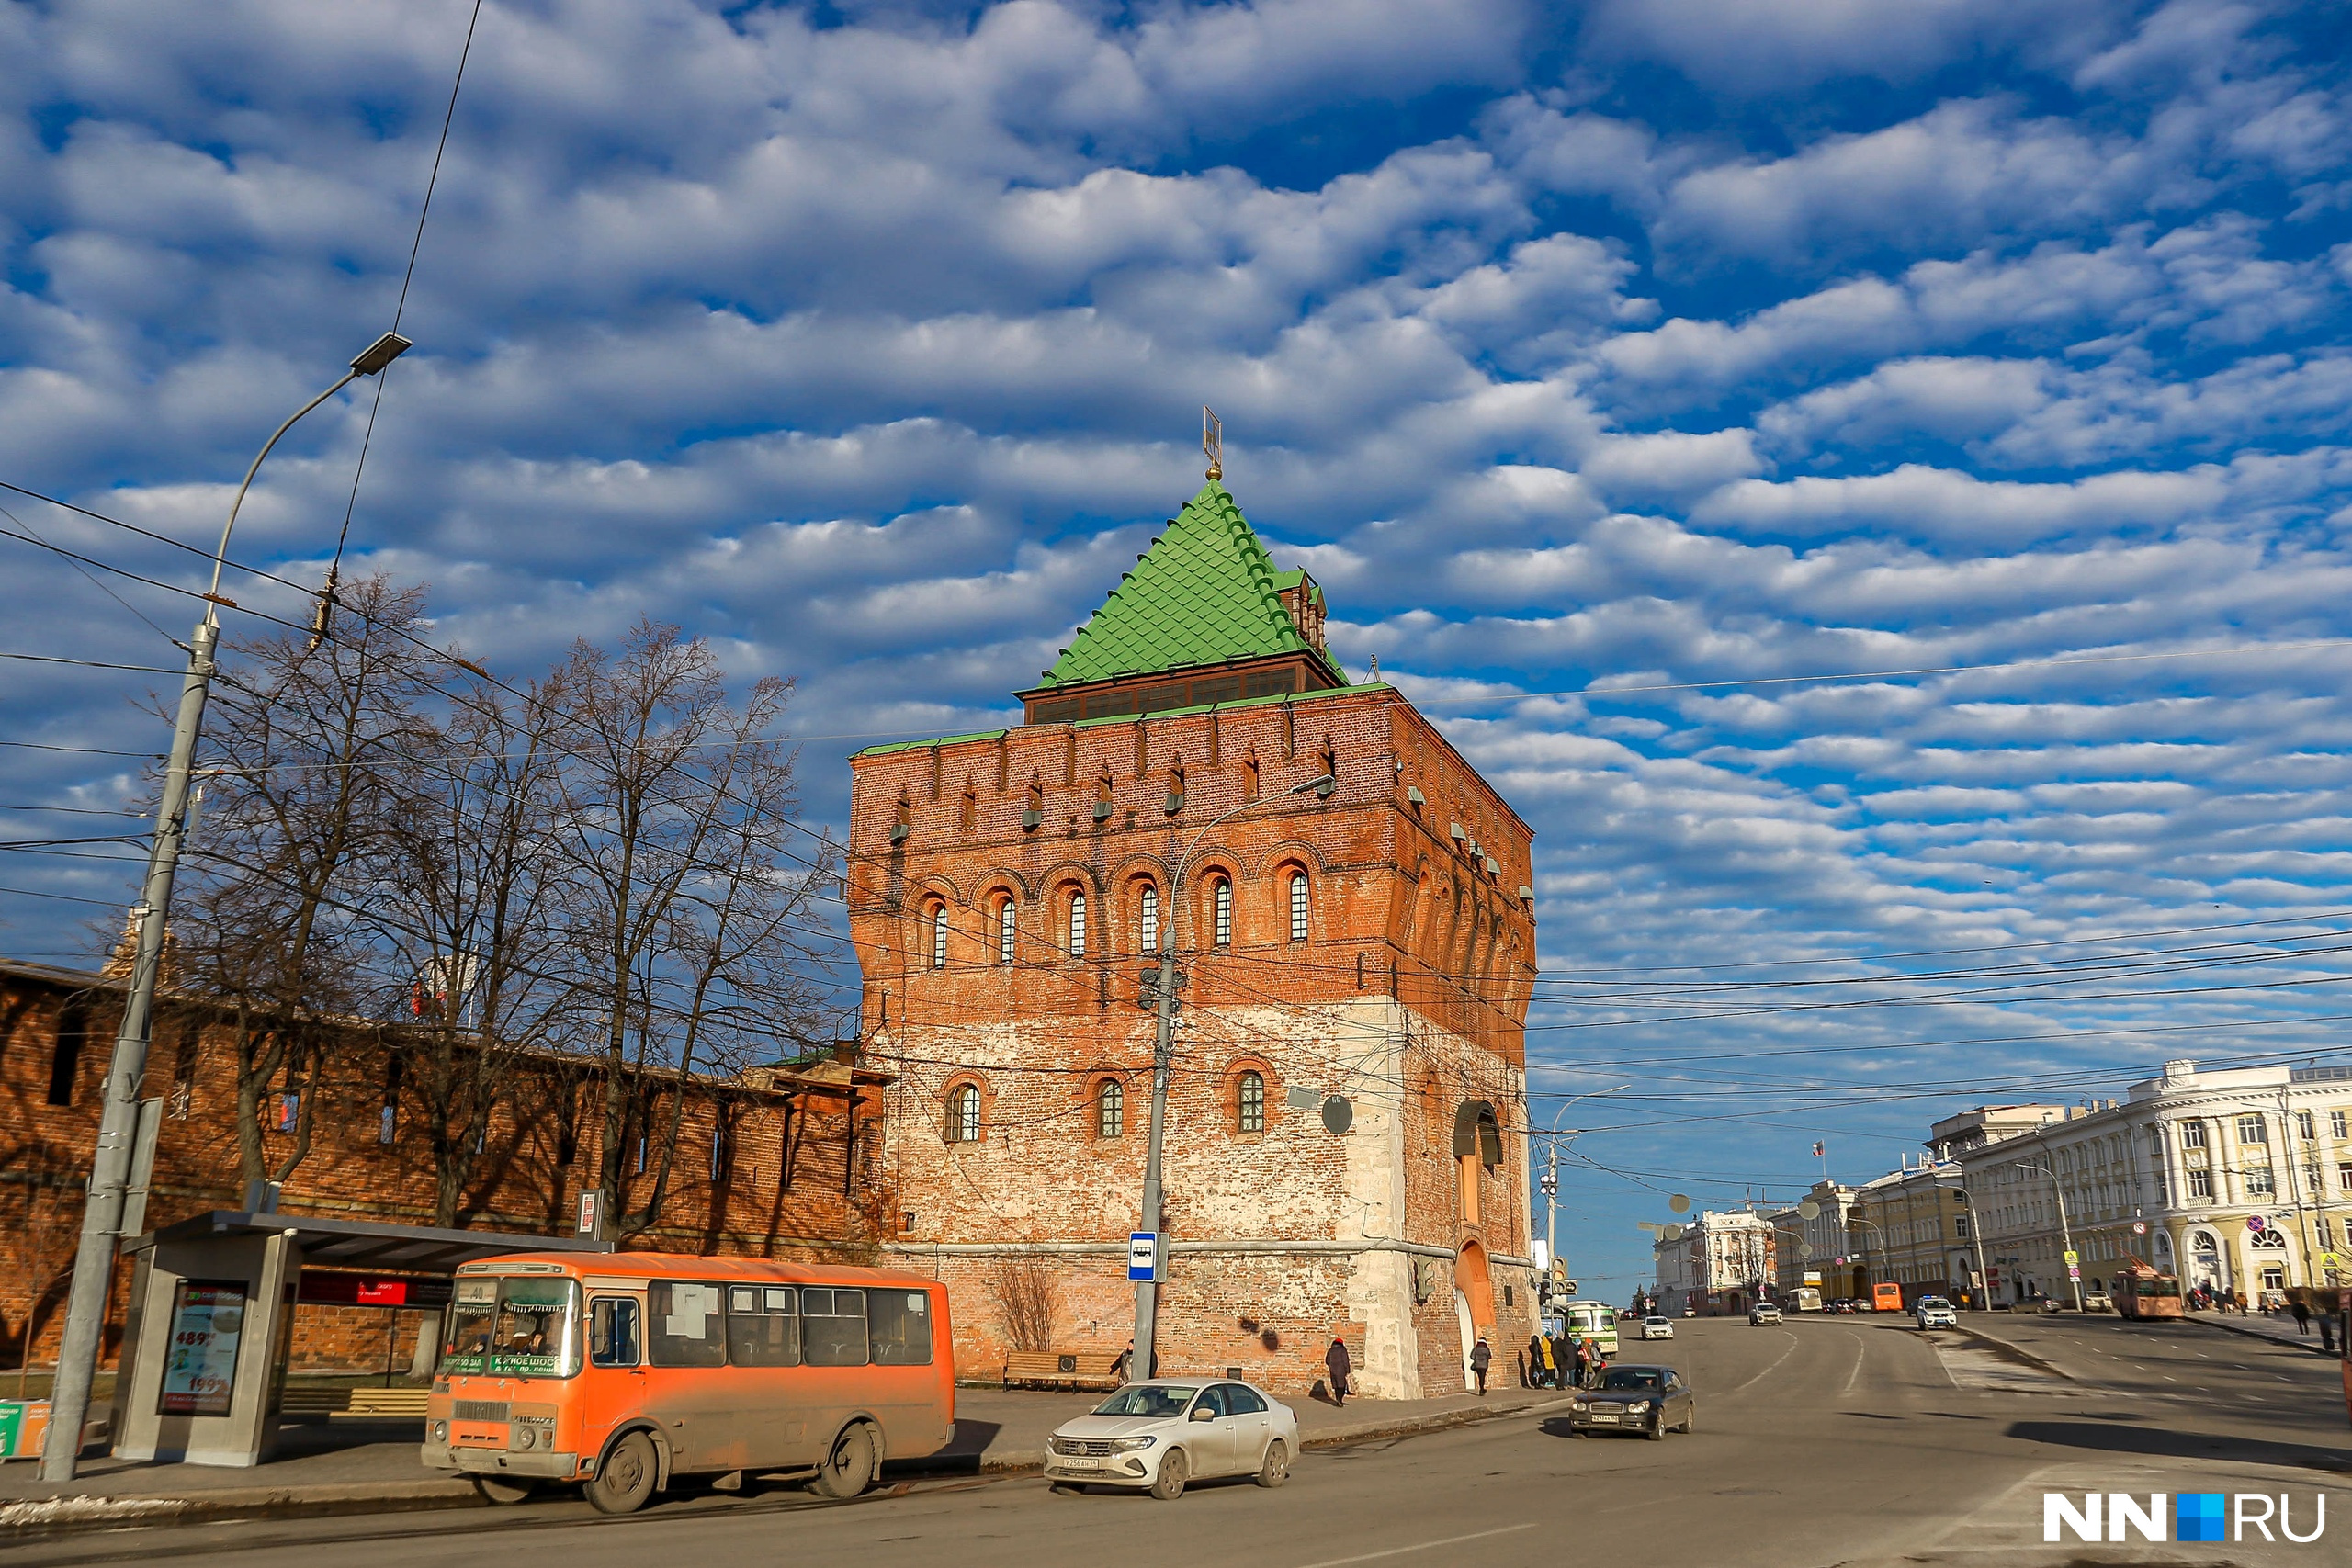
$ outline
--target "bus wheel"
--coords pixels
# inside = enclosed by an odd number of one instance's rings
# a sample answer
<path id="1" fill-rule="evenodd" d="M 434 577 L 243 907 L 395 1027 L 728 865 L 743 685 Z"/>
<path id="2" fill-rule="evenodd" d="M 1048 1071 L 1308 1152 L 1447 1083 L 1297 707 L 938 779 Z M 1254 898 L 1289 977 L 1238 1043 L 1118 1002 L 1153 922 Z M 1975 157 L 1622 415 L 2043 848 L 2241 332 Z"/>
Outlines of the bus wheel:
<path id="1" fill-rule="evenodd" d="M 862 1494 L 871 1483 L 875 1469 L 875 1456 L 871 1436 L 863 1422 L 846 1427 L 837 1438 L 829 1455 L 811 1483 L 811 1490 L 820 1496 L 834 1499 L 853 1498 Z"/>
<path id="2" fill-rule="evenodd" d="M 531 1481 L 478 1475 L 472 1478 L 475 1488 L 487 1503 L 495 1506 L 518 1504 L 529 1497 L 535 1490 L 535 1483 Z"/>
<path id="3" fill-rule="evenodd" d="M 642 1430 L 628 1433 L 615 1444 L 583 1490 L 594 1509 L 604 1514 L 626 1514 L 642 1507 L 654 1494 L 659 1461 L 651 1440 Z"/>

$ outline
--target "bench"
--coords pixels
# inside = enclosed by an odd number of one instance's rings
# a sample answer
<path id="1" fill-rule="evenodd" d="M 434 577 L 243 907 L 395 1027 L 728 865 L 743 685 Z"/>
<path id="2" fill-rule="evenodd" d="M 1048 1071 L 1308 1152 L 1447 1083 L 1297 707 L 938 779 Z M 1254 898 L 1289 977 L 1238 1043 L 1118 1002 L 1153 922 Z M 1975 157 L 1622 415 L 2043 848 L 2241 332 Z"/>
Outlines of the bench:
<path id="1" fill-rule="evenodd" d="M 424 1388 L 371 1387 L 349 1388 L 297 1386 L 285 1388 L 280 1404 L 280 1415 L 286 1417 L 345 1416 L 367 1419 L 424 1419 L 430 1390 Z"/>
<path id="2" fill-rule="evenodd" d="M 1008 1354 L 1003 1374 L 1003 1387 L 1028 1386 L 1106 1391 L 1116 1390 L 1122 1380 L 1114 1369 L 1119 1358 L 1114 1352 L 1074 1352 L 1070 1351 L 1015 1352 Z"/>

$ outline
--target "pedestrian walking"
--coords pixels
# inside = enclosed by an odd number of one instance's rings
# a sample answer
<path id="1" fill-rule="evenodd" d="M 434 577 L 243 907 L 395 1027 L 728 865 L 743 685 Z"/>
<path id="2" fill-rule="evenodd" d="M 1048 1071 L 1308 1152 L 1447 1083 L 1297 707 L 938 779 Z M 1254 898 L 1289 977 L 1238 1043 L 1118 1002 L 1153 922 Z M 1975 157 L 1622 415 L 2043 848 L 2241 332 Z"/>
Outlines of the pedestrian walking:
<path id="1" fill-rule="evenodd" d="M 1343 1339 L 1335 1336 L 1324 1357 L 1334 1406 L 1343 1406 L 1345 1398 L 1350 1391 L 1350 1381 L 1351 1371 L 1351 1358 Z"/>
<path id="2" fill-rule="evenodd" d="M 1539 1335 L 1530 1339 L 1533 1357 L 1538 1371 L 1539 1386 L 1557 1389 L 1560 1383 L 1559 1368 L 1555 1352 L 1554 1342 L 1549 1337 Z"/>
<path id="3" fill-rule="evenodd" d="M 1587 1388 L 1597 1387 L 1603 1362 L 1596 1338 L 1589 1337 L 1583 1340 L 1580 1348 L 1581 1371 L 1580 1385 Z"/>
<path id="4" fill-rule="evenodd" d="M 1129 1381 L 1134 1357 L 1134 1347 L 1131 1339 L 1126 1347 L 1114 1359 L 1112 1369 L 1112 1374 L 1122 1385 Z"/>
<path id="5" fill-rule="evenodd" d="M 2331 1311 L 2319 1314 L 2321 1347 L 2324 1353 L 2333 1355 L 2336 1353 L 2333 1330 L 2336 1321 L 2336 1314 Z"/>
<path id="6" fill-rule="evenodd" d="M 1587 1341 L 1576 1340 L 1569 1343 L 1567 1370 L 1571 1379 L 1571 1386 L 1580 1389 L 1584 1387 L 1587 1363 Z"/>
<path id="7" fill-rule="evenodd" d="M 1474 1346 L 1469 1358 L 1469 1365 L 1476 1380 L 1477 1394 L 1483 1398 L 1487 1393 L 1487 1374 L 1492 1359 L 1492 1352 L 1485 1337 L 1481 1334 Z"/>
<path id="8" fill-rule="evenodd" d="M 1563 1336 L 1555 1335 L 1548 1337 L 1547 1341 L 1554 1371 L 1555 1388 L 1565 1388 L 1570 1376 L 1574 1358 L 1572 1347 Z"/>
<path id="9" fill-rule="evenodd" d="M 2308 1336 L 2309 1332 L 2311 1314 L 2309 1307 L 2305 1302 L 2299 1298 L 2292 1301 L 2290 1304 L 2290 1312 L 2298 1326 L 2299 1336 Z"/>

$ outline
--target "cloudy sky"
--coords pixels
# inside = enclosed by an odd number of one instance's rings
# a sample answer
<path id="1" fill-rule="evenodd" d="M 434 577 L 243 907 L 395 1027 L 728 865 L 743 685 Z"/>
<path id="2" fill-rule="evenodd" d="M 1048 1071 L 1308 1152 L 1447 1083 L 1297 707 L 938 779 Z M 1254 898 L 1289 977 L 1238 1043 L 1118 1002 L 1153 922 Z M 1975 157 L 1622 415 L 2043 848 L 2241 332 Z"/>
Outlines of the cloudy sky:
<path id="1" fill-rule="evenodd" d="M 418 347 L 389 376 L 350 525 L 355 558 L 431 585 L 446 631 L 510 678 L 650 613 L 712 637 L 735 673 L 793 673 L 812 813 L 837 823 L 859 739 L 994 724 L 1199 479 L 1199 405 L 1226 418 L 1227 481 L 1276 552 L 1328 585 L 1336 651 L 1360 674 L 1375 655 L 1536 825 L 1544 977 L 1530 1044 L 1543 1093 L 1634 1086 L 1579 1107 L 1564 1223 L 1581 1272 L 1629 1285 L 1670 1190 L 1715 1204 L 1810 1179 L 1883 1171 L 1935 1116 L 1978 1099 L 2107 1095 L 2165 1057 L 2345 1060 L 2350 648 L 2352 125 L 2343 11 L 2333 6 L 1818 0 L 1263 0 L 1253 6 L 492 0 L 483 7 L 412 288 L 401 288 L 471 0 L 228 0 L 202 6 L 10 0 L 0 31 L 0 479 L 207 545 L 258 440 L 400 312 Z M 12 840 L 80 836 L 134 796 L 150 676 L 8 660 L 0 675 L 0 829 Z M 6 539 L 5 651 L 175 666 L 189 602 Z M 240 524 L 238 555 L 315 581 L 344 518 L 370 402 L 346 395 L 280 447 Z M 104 848 L 0 860 L 0 952 L 71 962 L 130 884 Z M 11 493 L 9 526 L 159 579 L 189 581 L 187 558 Z M 290 592 L 231 584 L 244 603 L 301 616 Z"/>

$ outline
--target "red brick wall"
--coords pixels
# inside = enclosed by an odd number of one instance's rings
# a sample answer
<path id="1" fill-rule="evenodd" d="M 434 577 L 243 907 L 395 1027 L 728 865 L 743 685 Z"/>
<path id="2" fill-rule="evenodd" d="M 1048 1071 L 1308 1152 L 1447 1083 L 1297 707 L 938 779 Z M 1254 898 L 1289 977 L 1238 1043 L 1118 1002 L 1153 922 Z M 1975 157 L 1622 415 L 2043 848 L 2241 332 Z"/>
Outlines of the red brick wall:
<path id="1" fill-rule="evenodd" d="M 119 992 L 92 976 L 79 987 L 39 973 L 0 972 L 0 1367 L 14 1368 L 28 1352 L 35 1367 L 53 1360 L 96 1126 L 102 1080 L 119 1020 Z M 836 1091 L 803 1097 L 793 1190 L 781 1190 L 786 1095 L 733 1085 L 727 1089 L 738 1115 L 733 1167 L 725 1183 L 710 1179 L 708 1156 L 714 1102 L 698 1089 L 689 1099 L 662 1224 L 628 1244 L 635 1248 L 870 1259 L 889 1200 L 878 1167 L 880 1101 L 869 1085 L 856 1111 L 860 1154 L 844 1194 L 844 1104 Z M 435 1170 L 412 1103 L 403 1100 L 392 1145 L 378 1143 L 390 1036 L 356 1032 L 333 1052 L 315 1111 L 311 1150 L 280 1198 L 285 1212 L 419 1225 L 434 1223 Z M 146 1224 L 150 1229 L 206 1210 L 241 1207 L 243 1191 L 236 1145 L 234 1066 L 228 1040 L 209 1025 L 189 1032 L 197 1013 L 168 1004 L 159 1010 L 145 1090 L 181 1106 L 164 1121 Z M 459 1224 L 469 1228 L 566 1234 L 582 1179 L 594 1179 L 600 1140 L 599 1115 L 583 1116 L 573 1166 L 558 1166 L 554 1077 L 526 1070 L 499 1100 Z M 47 1103 L 62 1018 L 79 1007 L 87 1024 L 68 1106 Z M 380 1369 L 380 1308 L 357 1310 L 353 1370 Z M 297 1366 L 334 1366 L 340 1329 L 314 1348 L 297 1341 Z M 130 1272 L 119 1268 L 106 1353 L 112 1357 Z M 289 1137 L 271 1132 L 264 1140 L 273 1168 L 289 1153 Z M 650 1191 L 650 1176 L 634 1179 L 630 1200 L 641 1205 Z M 303 1325 L 334 1310 L 304 1308 Z"/>

